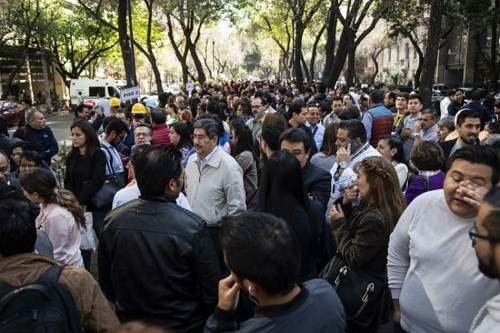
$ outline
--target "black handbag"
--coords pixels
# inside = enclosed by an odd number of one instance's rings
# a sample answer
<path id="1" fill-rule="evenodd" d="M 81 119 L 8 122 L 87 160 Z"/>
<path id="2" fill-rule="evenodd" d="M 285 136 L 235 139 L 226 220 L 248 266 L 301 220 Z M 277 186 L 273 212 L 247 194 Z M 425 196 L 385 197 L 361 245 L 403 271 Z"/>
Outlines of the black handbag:
<path id="1" fill-rule="evenodd" d="M 113 158 L 109 150 L 104 146 L 100 146 L 107 150 L 109 157 L 110 155 L 111 162 L 106 158 L 107 165 L 111 171 L 111 174 L 107 175 L 105 179 L 104 183 L 100 190 L 92 197 L 90 201 L 93 208 L 98 210 L 106 208 L 112 205 L 113 199 L 116 193 L 121 189 L 125 187 L 126 183 L 125 178 L 123 173 L 116 173 L 112 165 Z"/>
<path id="2" fill-rule="evenodd" d="M 347 320 L 354 320 L 359 323 L 366 322 L 368 325 L 372 318 L 366 318 L 367 312 L 377 305 L 383 294 L 388 288 L 386 275 L 379 274 L 363 269 L 355 269 L 349 266 L 337 252 L 333 259 L 329 262 L 321 272 L 320 277 L 328 281 L 336 290 L 338 295 L 342 302 L 346 314 Z"/>

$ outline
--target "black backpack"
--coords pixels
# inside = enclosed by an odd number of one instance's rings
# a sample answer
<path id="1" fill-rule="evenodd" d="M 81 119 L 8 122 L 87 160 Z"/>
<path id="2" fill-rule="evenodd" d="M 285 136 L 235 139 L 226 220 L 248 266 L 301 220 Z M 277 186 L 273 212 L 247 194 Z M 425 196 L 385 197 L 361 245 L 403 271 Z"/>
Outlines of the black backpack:
<path id="1" fill-rule="evenodd" d="M 35 282 L 16 288 L 7 283 L 0 281 L 0 332 L 5 333 L 35 333 L 64 332 L 77 333 L 81 332 L 81 326 L 78 312 L 76 308 L 75 302 L 70 292 L 65 286 L 58 282 L 59 277 L 65 266 L 53 266 L 44 272 Z"/>

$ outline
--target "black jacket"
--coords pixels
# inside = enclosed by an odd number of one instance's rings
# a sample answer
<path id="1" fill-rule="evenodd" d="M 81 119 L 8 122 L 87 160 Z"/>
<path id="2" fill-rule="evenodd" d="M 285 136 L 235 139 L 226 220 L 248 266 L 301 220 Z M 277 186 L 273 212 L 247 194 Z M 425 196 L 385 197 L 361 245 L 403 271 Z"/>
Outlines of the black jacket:
<path id="1" fill-rule="evenodd" d="M 205 320 L 214 310 L 217 301 L 218 283 L 221 277 L 220 267 L 206 223 L 202 218 L 176 205 L 175 200 L 166 196 L 150 198 L 141 197 L 115 209 L 106 216 L 104 229 L 101 234 L 99 246 L 99 280 L 101 288 L 108 299 L 116 304 L 118 317 L 122 321 L 140 319 L 183 332 L 198 332 L 202 330 Z"/>
<path id="2" fill-rule="evenodd" d="M 105 175 L 106 157 L 104 152 L 100 149 L 96 149 L 94 153 L 88 158 L 84 158 L 80 155 L 75 155 L 69 156 L 66 160 L 66 170 L 64 182 L 65 188 L 71 191 L 82 205 L 87 205 L 87 210 L 92 211 L 94 207 L 91 207 L 90 200 L 101 188 L 104 183 Z"/>
<path id="3" fill-rule="evenodd" d="M 307 193 L 313 196 L 313 199 L 321 204 L 325 213 L 327 208 L 327 207 L 330 196 L 331 188 L 331 180 L 332 178 L 330 173 L 312 164 L 308 161 L 302 170 L 305 188 Z"/>
<path id="4" fill-rule="evenodd" d="M 13 137 L 29 142 L 32 150 L 37 151 L 41 156 L 44 161 L 49 165 L 51 165 L 51 158 L 58 153 L 59 150 L 58 143 L 51 129 L 46 126 L 41 129 L 35 129 L 29 125 L 25 125 L 25 126 L 18 129 L 16 131 L 13 135 Z"/>

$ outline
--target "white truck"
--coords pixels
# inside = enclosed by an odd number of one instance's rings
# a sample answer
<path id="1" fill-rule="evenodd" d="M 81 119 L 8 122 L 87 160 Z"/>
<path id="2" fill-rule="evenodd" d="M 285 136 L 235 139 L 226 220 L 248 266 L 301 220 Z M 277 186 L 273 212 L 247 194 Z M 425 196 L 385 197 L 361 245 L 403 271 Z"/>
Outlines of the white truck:
<path id="1" fill-rule="evenodd" d="M 108 99 L 112 97 L 120 97 L 120 90 L 126 86 L 126 82 L 122 80 L 104 79 L 72 79 L 70 83 L 70 90 L 71 108 L 76 107 L 79 103 L 83 103 L 89 100 L 95 101 L 98 99 L 97 94 L 98 92 Z"/>

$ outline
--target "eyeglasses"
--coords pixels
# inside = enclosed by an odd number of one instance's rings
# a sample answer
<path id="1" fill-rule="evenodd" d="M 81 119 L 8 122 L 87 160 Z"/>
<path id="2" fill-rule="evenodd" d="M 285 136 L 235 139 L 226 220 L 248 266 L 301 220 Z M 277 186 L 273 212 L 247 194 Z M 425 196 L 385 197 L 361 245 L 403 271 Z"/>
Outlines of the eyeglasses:
<path id="1" fill-rule="evenodd" d="M 17 153 L 13 153 L 9 156 L 14 157 L 20 156 L 23 154 L 19 152 L 15 152 Z"/>
<path id="2" fill-rule="evenodd" d="M 472 242 L 472 246 L 475 247 L 477 243 L 477 239 L 482 239 L 487 241 L 491 243 L 500 243 L 500 239 L 492 236 L 487 235 L 483 235 L 479 234 L 475 225 L 469 230 L 469 236 Z"/>
<path id="3" fill-rule="evenodd" d="M 207 136 L 202 134 L 198 135 L 191 135 L 190 138 L 194 141 L 195 138 L 199 140 L 202 140 L 207 138 Z"/>

